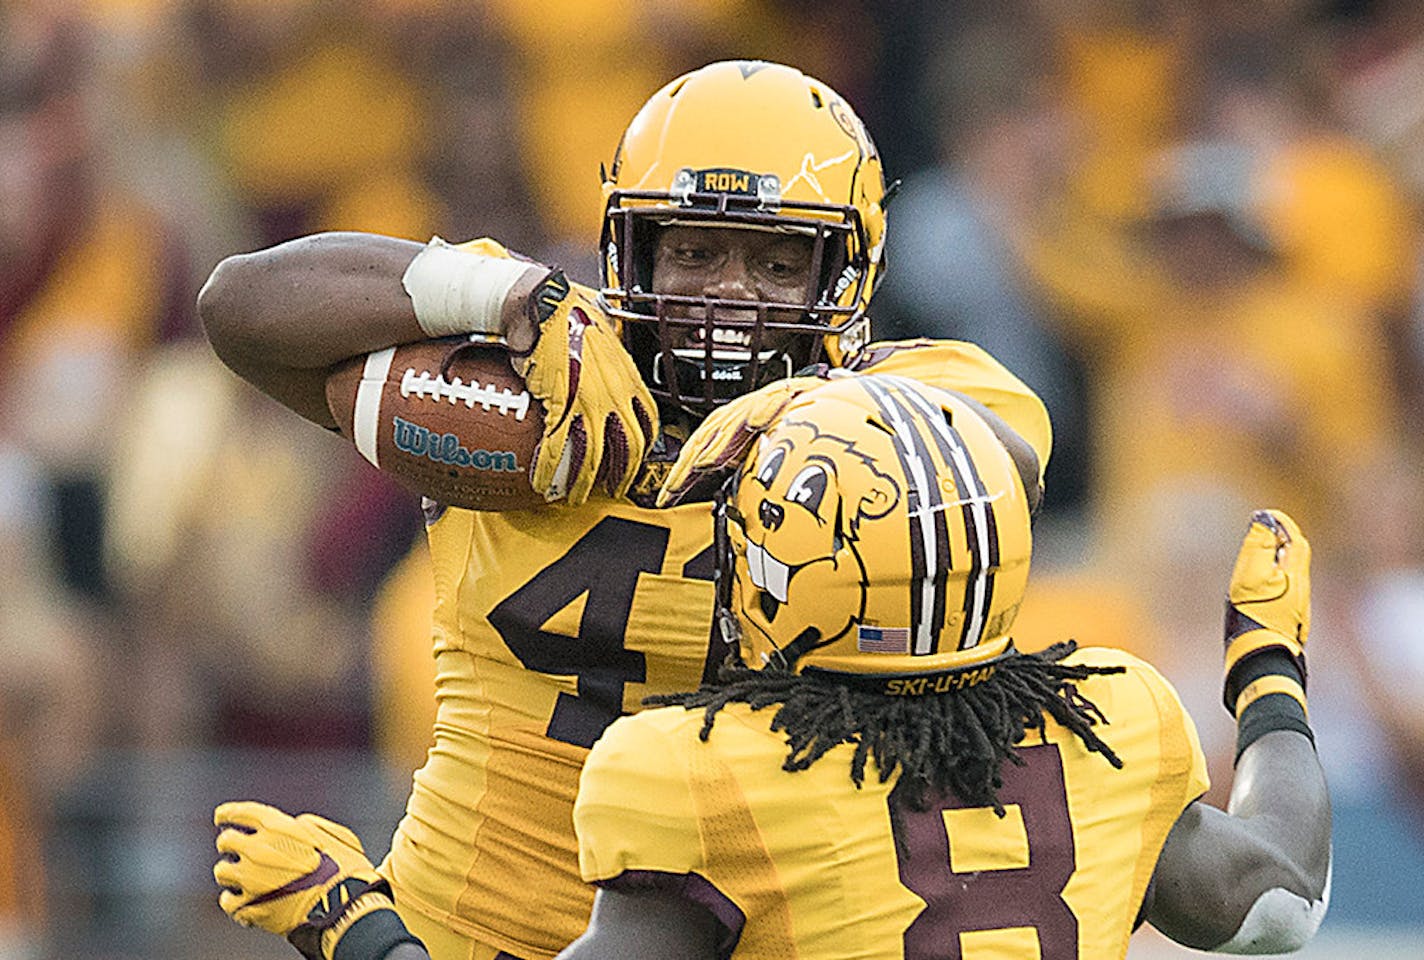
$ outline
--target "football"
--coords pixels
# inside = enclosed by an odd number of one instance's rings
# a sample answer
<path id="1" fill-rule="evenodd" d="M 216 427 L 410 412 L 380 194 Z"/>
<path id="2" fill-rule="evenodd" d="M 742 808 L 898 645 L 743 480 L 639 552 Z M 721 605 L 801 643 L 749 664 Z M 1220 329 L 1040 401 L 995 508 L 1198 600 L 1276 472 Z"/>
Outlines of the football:
<path id="1" fill-rule="evenodd" d="M 476 510 L 515 510 L 542 505 L 546 500 L 529 485 L 533 456 L 543 431 L 544 411 L 512 368 L 504 348 L 459 336 L 417 342 L 381 350 L 347 361 L 329 374 L 325 387 L 328 406 L 339 427 L 365 458 L 409 489 L 443 503 Z"/>

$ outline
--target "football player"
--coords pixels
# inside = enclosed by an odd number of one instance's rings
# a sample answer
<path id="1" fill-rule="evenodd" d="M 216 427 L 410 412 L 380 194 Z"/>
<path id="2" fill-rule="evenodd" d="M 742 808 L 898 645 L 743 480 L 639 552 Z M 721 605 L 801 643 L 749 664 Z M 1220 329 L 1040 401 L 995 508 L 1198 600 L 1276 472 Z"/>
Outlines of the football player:
<path id="1" fill-rule="evenodd" d="M 724 409 L 716 444 L 702 446 L 689 481 L 741 455 L 745 438 L 799 392 L 825 384 L 820 375 L 782 379 L 797 371 L 869 368 L 914 377 L 972 396 L 1023 436 L 1035 496 L 1052 441 L 1046 410 L 1026 386 L 976 346 L 953 342 L 866 343 L 866 310 L 882 270 L 886 194 L 879 155 L 856 114 L 834 90 L 784 65 L 739 61 L 714 63 L 673 81 L 652 97 L 630 124 L 606 176 L 601 291 L 589 290 L 486 239 L 455 246 L 352 233 L 316 235 L 223 261 L 204 287 L 199 307 L 214 350 L 233 370 L 298 413 L 330 429 L 323 384 L 334 365 L 364 353 L 428 337 L 467 333 L 505 351 L 547 413 L 531 481 L 551 501 L 547 508 L 504 514 L 427 505 L 427 529 L 437 592 L 434 632 L 439 706 L 434 741 L 384 862 L 373 872 L 350 833 L 320 818 L 294 819 L 261 804 L 219 808 L 222 904 L 235 919 L 294 937 L 310 955 L 329 955 L 356 929 L 362 944 L 404 943 L 388 897 L 438 960 L 545 960 L 585 930 L 593 895 L 580 876 L 572 812 L 582 762 L 609 724 L 651 695 L 692 688 L 713 676 L 730 648 L 713 629 L 715 556 L 710 502 L 693 495 L 663 510 L 653 499 L 683 439 L 710 411 Z M 732 408 L 727 401 L 750 394 L 756 402 Z M 319 855 L 329 841 L 345 853 Z"/>
<path id="2" fill-rule="evenodd" d="M 956 396 L 906 379 L 872 374 L 838 380 L 791 402 L 738 471 L 719 523 L 719 613 L 739 642 L 740 661 L 697 692 L 653 698 L 666 707 L 618 720 L 599 740 L 585 765 L 575 814 L 584 876 L 600 887 L 589 929 L 560 960 L 758 957 L 1124 957 L 1133 928 L 1145 920 L 1186 946 L 1232 953 L 1278 953 L 1299 949 L 1319 927 L 1329 897 L 1330 808 L 1305 711 L 1304 647 L 1309 627 L 1309 544 L 1289 517 L 1274 510 L 1254 513 L 1227 590 L 1225 703 L 1238 722 L 1237 769 L 1228 813 L 1196 802 L 1208 785 L 1195 727 L 1171 687 L 1150 665 L 1122 651 L 1063 643 L 1036 655 L 1018 654 L 1008 634 L 1025 588 L 1032 545 L 1024 477 L 1001 445 L 1002 436 Z"/>

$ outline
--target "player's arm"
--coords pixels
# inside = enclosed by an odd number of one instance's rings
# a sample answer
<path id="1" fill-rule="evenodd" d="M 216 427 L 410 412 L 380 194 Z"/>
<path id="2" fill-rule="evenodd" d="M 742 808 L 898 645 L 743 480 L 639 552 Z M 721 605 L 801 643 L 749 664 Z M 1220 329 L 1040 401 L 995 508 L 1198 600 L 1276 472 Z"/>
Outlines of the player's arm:
<path id="1" fill-rule="evenodd" d="M 1160 855 L 1143 912 L 1148 922 L 1173 939 L 1190 947 L 1232 953 L 1281 953 L 1299 949 L 1315 934 L 1329 901 L 1331 804 L 1305 712 L 1304 645 L 1309 631 L 1309 545 L 1292 520 L 1277 510 L 1255 514 L 1233 571 L 1228 600 L 1225 698 L 1238 723 L 1236 774 L 1226 812 L 1196 801 L 1177 820 Z"/>
<path id="2" fill-rule="evenodd" d="M 198 307 L 207 335 L 220 359 L 243 378 L 303 416 L 325 427 L 334 425 L 325 400 L 324 383 L 332 366 L 350 357 L 427 337 L 402 279 L 424 246 L 416 242 L 372 234 L 344 232 L 312 235 L 254 252 L 227 257 L 216 267 L 199 294 Z M 501 314 L 511 323 L 523 316 L 522 302 L 539 282 L 540 273 L 533 271 L 508 294 L 509 309 Z"/>
<path id="3" fill-rule="evenodd" d="M 546 412 L 544 433 L 531 475 L 532 486 L 550 498 L 581 504 L 597 485 L 618 497 L 628 489 L 657 430 L 657 408 L 611 321 L 589 291 L 568 282 L 562 272 L 513 256 L 492 241 L 480 240 L 454 247 L 437 238 L 425 245 L 373 234 L 333 233 L 314 235 L 222 261 L 199 294 L 199 312 L 216 353 L 233 371 L 304 417 L 327 428 L 335 425 L 326 403 L 325 382 L 336 363 L 386 347 L 428 338 L 473 334 L 506 344 L 511 362 Z"/>
<path id="4" fill-rule="evenodd" d="M 384 952 L 376 953 L 371 952 L 372 948 L 366 945 L 343 944 L 343 951 L 339 956 L 334 956 L 332 960 L 431 960 L 430 955 L 420 943 L 400 943 Z"/>
<path id="5" fill-rule="evenodd" d="M 722 927 L 708 909 L 666 889 L 634 890 L 600 889 L 596 894 L 589 925 L 585 933 L 562 951 L 556 960 L 621 960 L 630 956 L 644 960 L 716 960 Z"/>
<path id="6" fill-rule="evenodd" d="M 709 911 L 677 895 L 657 890 L 630 893 L 613 890 L 600 890 L 596 895 L 588 928 L 583 935 L 559 953 L 557 960 L 623 960 L 629 956 L 641 960 L 716 960 L 720 926 Z M 343 943 L 343 952 L 333 960 L 429 960 L 428 952 L 417 942 L 404 942 L 388 948 L 373 943 L 369 944 Z"/>

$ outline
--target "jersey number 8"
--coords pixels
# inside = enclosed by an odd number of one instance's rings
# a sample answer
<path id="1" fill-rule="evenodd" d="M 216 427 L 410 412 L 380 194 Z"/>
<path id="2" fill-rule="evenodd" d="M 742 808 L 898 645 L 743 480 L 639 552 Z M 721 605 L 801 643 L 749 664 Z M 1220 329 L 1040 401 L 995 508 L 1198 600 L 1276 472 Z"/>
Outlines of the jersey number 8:
<path id="1" fill-rule="evenodd" d="M 992 868 L 974 864 L 956 864 L 955 841 L 954 824 L 961 811 L 981 825 L 996 817 L 990 808 L 972 807 L 951 795 L 941 795 L 921 811 L 910 809 L 892 792 L 889 798 L 901 883 L 927 904 L 903 934 L 905 960 L 961 959 L 963 947 L 961 935 L 974 938 L 1036 937 L 1041 960 L 1076 960 L 1078 953 L 1078 920 L 1061 895 L 1075 871 L 1076 858 L 1061 757 L 1055 744 L 1018 748 L 1025 765 L 1005 764 L 999 798 L 1011 815 L 989 827 L 994 836 L 1007 838 L 993 858 L 1023 865 Z"/>

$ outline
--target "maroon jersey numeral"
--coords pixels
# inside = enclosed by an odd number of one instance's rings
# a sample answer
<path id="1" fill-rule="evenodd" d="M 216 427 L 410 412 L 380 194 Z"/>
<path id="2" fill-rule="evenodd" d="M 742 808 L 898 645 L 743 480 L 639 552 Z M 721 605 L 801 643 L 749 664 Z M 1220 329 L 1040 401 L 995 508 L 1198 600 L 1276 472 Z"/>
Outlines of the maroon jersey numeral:
<path id="1" fill-rule="evenodd" d="M 660 572 L 670 533 L 666 527 L 606 516 L 559 557 L 492 609 L 487 617 L 516 658 L 529 670 L 558 675 L 577 675 L 577 695 L 560 693 L 546 732 L 550 738 L 589 748 L 622 711 L 624 685 L 646 679 L 645 655 L 625 649 L 625 632 L 640 574 Z M 577 636 L 568 636 L 541 629 L 548 619 L 586 592 L 587 596 Z"/>
<path id="2" fill-rule="evenodd" d="M 605 517 L 560 556 L 492 609 L 487 617 L 510 650 L 528 670 L 560 675 L 577 675 L 577 695 L 560 693 L 545 734 L 551 738 L 589 748 L 622 712 L 624 685 L 646 680 L 645 654 L 625 648 L 627 624 L 640 574 L 661 572 L 671 532 L 666 527 L 614 517 Z M 587 597 L 577 636 L 568 636 L 541 629 L 550 618 L 586 591 Z M 688 579 L 712 579 L 711 547 L 686 563 L 681 575 Z M 716 657 L 709 649 L 704 675 L 712 675 L 725 652 L 725 644 L 719 644 Z"/>
<path id="3" fill-rule="evenodd" d="M 972 807 L 952 795 L 941 795 L 920 812 L 909 808 L 892 791 L 890 799 L 901 883 L 927 904 L 903 934 L 905 960 L 961 960 L 960 933 L 1027 927 L 1037 930 L 1041 960 L 1075 960 L 1078 956 L 1078 920 L 1061 896 L 1077 865 L 1061 757 L 1057 745 L 1047 744 L 1018 749 L 1026 765 L 1005 764 L 999 798 L 1004 805 L 1018 805 L 1027 839 L 1028 864 L 1021 868 L 954 872 L 943 811 Z"/>

